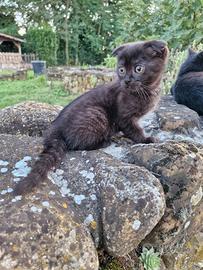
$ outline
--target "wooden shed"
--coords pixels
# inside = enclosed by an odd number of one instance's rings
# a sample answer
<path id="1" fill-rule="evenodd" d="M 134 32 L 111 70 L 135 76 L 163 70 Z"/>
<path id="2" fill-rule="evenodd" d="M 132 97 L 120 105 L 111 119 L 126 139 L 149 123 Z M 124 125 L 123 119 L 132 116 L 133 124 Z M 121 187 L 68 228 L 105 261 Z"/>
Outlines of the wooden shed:
<path id="1" fill-rule="evenodd" d="M 17 49 L 19 54 L 21 54 L 21 43 L 26 41 L 23 40 L 18 38 L 17 38 L 13 36 L 7 35 L 3 33 L 0 33 L 0 45 L 4 43 L 10 44 L 14 44 Z"/>
<path id="2" fill-rule="evenodd" d="M 0 33 L 0 68 L 12 68 L 16 69 L 21 68 L 21 67 L 23 63 L 21 52 L 21 43 L 26 41 L 3 33 Z"/>

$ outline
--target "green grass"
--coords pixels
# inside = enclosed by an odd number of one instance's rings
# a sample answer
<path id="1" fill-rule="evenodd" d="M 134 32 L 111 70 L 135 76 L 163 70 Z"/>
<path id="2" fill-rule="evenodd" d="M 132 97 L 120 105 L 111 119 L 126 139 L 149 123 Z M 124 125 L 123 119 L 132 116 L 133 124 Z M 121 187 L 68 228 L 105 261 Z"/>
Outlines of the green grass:
<path id="1" fill-rule="evenodd" d="M 9 106 L 25 101 L 30 101 L 43 102 L 51 104 L 60 105 L 64 106 L 71 102 L 78 95 L 71 95 L 64 91 L 62 82 L 55 81 L 49 86 L 44 76 L 34 77 L 32 73 L 28 72 L 28 79 L 23 81 L 0 81 L 0 108 L 5 108 L 3 107 Z"/>
<path id="2" fill-rule="evenodd" d="M 16 70 L 3 69 L 0 70 L 0 75 L 10 75 L 16 72 L 14 71 Z"/>

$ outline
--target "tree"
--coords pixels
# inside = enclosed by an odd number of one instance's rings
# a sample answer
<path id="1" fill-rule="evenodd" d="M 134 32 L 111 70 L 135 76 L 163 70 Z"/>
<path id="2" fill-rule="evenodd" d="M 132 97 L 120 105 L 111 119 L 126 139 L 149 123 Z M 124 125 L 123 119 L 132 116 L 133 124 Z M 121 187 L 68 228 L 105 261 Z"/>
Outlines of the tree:
<path id="1" fill-rule="evenodd" d="M 203 19 L 202 15 L 203 11 L 203 0 L 152 0 L 148 1 L 144 0 L 139 1 L 133 0 L 127 0 L 125 1 L 121 1 L 121 12 L 120 14 L 123 19 L 123 30 L 121 35 L 122 39 L 127 41 L 156 38 L 165 40 L 169 43 L 170 47 L 177 48 L 185 48 L 195 40 L 199 43 L 203 41 L 202 31 L 203 23 Z"/>
<path id="2" fill-rule="evenodd" d="M 33 52 L 37 54 L 40 59 L 46 61 L 48 65 L 55 65 L 57 61 L 56 54 L 58 44 L 57 43 L 57 36 L 55 32 L 53 32 L 53 31 L 49 25 L 44 24 L 44 25 L 40 27 L 41 28 L 35 27 L 29 28 L 29 29 L 26 35 L 26 42 L 24 45 L 24 50 L 29 52 Z"/>
<path id="3" fill-rule="evenodd" d="M 45 5 L 43 0 L 32 1 L 24 0 L 15 0 L 18 12 L 20 12 L 25 21 L 27 29 L 34 25 L 44 25 L 44 23 L 49 23 L 57 34 L 59 41 L 59 49 L 65 52 L 66 64 L 70 63 L 75 64 L 83 63 L 94 64 L 101 63 L 108 49 L 108 45 L 116 37 L 116 23 L 115 16 L 118 12 L 117 7 L 116 0 L 57 0 L 48 0 Z M 62 55 L 60 50 L 59 57 Z"/>

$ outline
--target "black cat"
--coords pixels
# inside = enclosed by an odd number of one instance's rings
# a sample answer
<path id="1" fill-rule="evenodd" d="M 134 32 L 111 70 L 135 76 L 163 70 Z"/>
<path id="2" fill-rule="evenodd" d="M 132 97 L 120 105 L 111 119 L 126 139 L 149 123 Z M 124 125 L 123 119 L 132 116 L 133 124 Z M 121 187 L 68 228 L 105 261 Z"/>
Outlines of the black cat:
<path id="1" fill-rule="evenodd" d="M 181 65 L 176 81 L 172 87 L 171 92 L 175 99 L 177 103 L 182 104 L 197 112 L 199 115 L 203 115 L 203 51 L 198 53 L 189 48 L 188 52 L 188 56 L 184 63 Z"/>
<path id="2" fill-rule="evenodd" d="M 34 165 L 29 175 L 15 186 L 14 194 L 21 194 L 29 192 L 39 183 L 45 180 L 49 170 L 60 163 L 65 154 L 69 150 L 91 150 L 106 146 L 110 141 L 112 135 L 118 131 L 122 131 L 129 138 L 138 143 L 149 143 L 154 142 L 154 137 L 145 137 L 143 131 L 138 124 L 138 120 L 149 111 L 152 110 L 157 103 L 160 95 L 159 87 L 161 79 L 167 59 L 168 51 L 165 42 L 153 40 L 154 41 L 140 42 L 129 44 L 125 44 L 115 49 L 113 53 L 118 59 L 117 73 L 118 77 L 114 82 L 97 87 L 87 92 L 75 100 L 63 109 L 52 124 L 45 137 L 43 151 Z"/>

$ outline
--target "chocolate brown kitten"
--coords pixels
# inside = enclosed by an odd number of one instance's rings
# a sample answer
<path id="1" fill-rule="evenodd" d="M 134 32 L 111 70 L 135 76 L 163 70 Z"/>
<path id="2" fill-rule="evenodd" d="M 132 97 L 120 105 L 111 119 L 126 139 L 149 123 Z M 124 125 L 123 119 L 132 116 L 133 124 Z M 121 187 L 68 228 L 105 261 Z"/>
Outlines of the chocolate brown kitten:
<path id="1" fill-rule="evenodd" d="M 117 73 L 118 77 L 114 82 L 97 87 L 87 92 L 75 100 L 64 108 L 52 124 L 45 137 L 44 142 L 44 149 L 32 169 L 29 175 L 16 185 L 14 192 L 17 195 L 31 192 L 33 188 L 46 179 L 49 170 L 60 163 L 65 154 L 69 150 L 91 150 L 101 148 L 109 144 L 111 137 L 115 132 L 122 131 L 124 135 L 131 139 L 136 143 L 149 143 L 154 142 L 154 137 L 145 137 L 142 129 L 138 124 L 138 120 L 155 106 L 159 99 L 159 86 L 162 74 L 167 60 L 168 50 L 165 43 L 161 41 L 153 40 L 152 41 L 140 42 L 122 45 L 113 51 L 113 55 L 117 57 Z"/>

